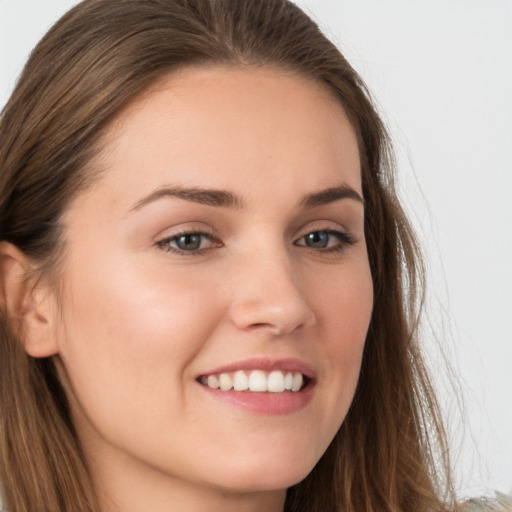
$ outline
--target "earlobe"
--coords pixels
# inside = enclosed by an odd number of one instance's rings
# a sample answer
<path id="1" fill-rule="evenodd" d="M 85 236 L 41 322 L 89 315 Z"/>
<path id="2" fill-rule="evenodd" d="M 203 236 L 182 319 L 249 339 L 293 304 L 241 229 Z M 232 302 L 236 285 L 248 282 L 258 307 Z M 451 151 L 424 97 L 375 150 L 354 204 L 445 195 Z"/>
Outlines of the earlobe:
<path id="1" fill-rule="evenodd" d="M 31 356 L 37 358 L 53 356 L 58 352 L 57 342 L 54 329 L 55 315 L 54 295 L 50 289 L 41 282 L 37 282 L 37 277 L 29 278 L 29 273 L 33 265 L 30 259 L 14 245 L 6 242 L 0 242 L 0 306 L 11 323 L 12 329 L 19 334 L 26 352 Z"/>

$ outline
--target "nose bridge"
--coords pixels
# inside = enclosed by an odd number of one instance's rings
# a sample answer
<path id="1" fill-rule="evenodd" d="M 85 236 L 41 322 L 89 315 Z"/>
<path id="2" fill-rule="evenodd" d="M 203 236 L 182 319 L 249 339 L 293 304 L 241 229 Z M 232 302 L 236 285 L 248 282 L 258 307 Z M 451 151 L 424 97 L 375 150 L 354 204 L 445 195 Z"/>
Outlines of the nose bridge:
<path id="1" fill-rule="evenodd" d="M 239 256 L 240 260 L 236 267 L 236 274 L 231 313 L 234 322 L 240 329 L 266 329 L 275 334 L 284 334 L 312 325 L 315 321 L 314 314 L 308 303 L 301 285 L 300 273 L 294 269 L 288 252 L 282 242 L 268 243 L 259 250 Z"/>

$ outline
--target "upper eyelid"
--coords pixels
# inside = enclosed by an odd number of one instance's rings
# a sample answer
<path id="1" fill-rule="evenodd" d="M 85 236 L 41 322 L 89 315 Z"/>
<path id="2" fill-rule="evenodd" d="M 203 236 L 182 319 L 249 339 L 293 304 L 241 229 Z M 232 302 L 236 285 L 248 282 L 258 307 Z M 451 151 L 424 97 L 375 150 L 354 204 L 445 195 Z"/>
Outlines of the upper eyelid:
<path id="1" fill-rule="evenodd" d="M 303 239 L 310 234 L 319 232 L 323 232 L 335 237 L 339 239 L 341 243 L 345 243 L 357 241 L 356 240 L 355 236 L 350 232 L 346 230 L 338 229 L 312 229 L 314 230 L 309 230 L 299 237 L 295 239 L 294 244 L 297 245 L 299 241 Z"/>
<path id="2" fill-rule="evenodd" d="M 215 241 L 215 240 L 219 241 L 212 233 L 204 231 L 197 230 L 193 230 L 185 231 L 186 230 L 159 237 L 157 237 L 156 243 L 159 244 L 177 239 L 183 236 L 194 235 L 199 235 L 207 238 L 210 240 Z"/>
<path id="3" fill-rule="evenodd" d="M 299 239 L 303 238 L 306 236 L 310 234 L 320 232 L 324 232 L 330 234 L 349 234 L 349 231 L 339 228 L 315 228 L 313 229 L 309 229 L 305 231 L 299 236 L 296 238 Z"/>
<path id="4" fill-rule="evenodd" d="M 157 245 L 163 245 L 166 243 L 170 243 L 182 236 L 193 235 L 199 235 L 208 238 L 210 242 L 214 243 L 217 242 L 219 247 L 225 244 L 217 236 L 217 238 L 211 233 L 193 229 L 191 230 L 185 230 L 168 235 L 158 239 L 156 242 Z M 303 239 L 308 235 L 317 232 L 325 232 L 334 236 L 338 235 L 352 239 L 353 235 L 346 230 L 342 229 L 325 228 L 321 229 L 312 228 L 304 231 L 300 236 L 294 237 L 292 241 L 294 245 L 297 245 L 299 241 Z M 201 249 L 197 249 L 195 252 L 201 251 Z"/>
<path id="5" fill-rule="evenodd" d="M 174 225 L 171 224 L 158 231 L 160 232 L 152 239 L 157 240 L 167 239 L 185 234 L 192 234 L 197 233 L 221 240 L 232 235 L 236 227 L 229 222 L 227 227 L 224 220 L 220 226 L 213 225 L 206 219 L 198 219 L 184 220 Z M 354 221 L 343 217 L 332 217 L 328 214 L 324 217 L 319 217 L 306 221 L 306 219 L 299 223 L 294 222 L 284 229 L 283 234 L 284 238 L 293 239 L 297 239 L 305 235 L 314 231 L 336 231 L 336 232 L 357 234 L 360 230 L 358 225 L 353 225 Z M 344 220 L 348 221 L 348 227 L 345 223 Z"/>
<path id="6" fill-rule="evenodd" d="M 327 219 L 323 219 L 310 222 L 304 224 L 300 229 L 296 230 L 296 237 L 299 238 L 313 232 L 320 231 L 325 231 L 345 233 L 349 233 L 351 230 L 347 228 L 337 221 Z"/>
<path id="7" fill-rule="evenodd" d="M 197 222 L 198 226 L 194 226 L 195 222 L 189 223 L 181 223 L 186 226 L 179 225 L 174 227 L 168 227 L 155 236 L 156 241 L 166 240 L 185 235 L 198 234 L 206 236 L 211 238 L 220 240 L 222 238 L 217 230 L 200 222 Z M 294 234 L 289 233 L 290 238 L 297 240 L 313 232 L 320 231 L 327 231 L 333 233 L 343 233 L 348 234 L 352 231 L 346 228 L 338 222 L 326 219 L 308 223 L 299 229 L 293 229 Z M 186 224 L 193 224 L 188 226 Z"/>
<path id="8" fill-rule="evenodd" d="M 216 237 L 216 230 L 209 226 L 201 222 L 185 222 L 175 226 L 169 226 L 164 229 L 160 230 L 158 234 L 154 237 L 157 241 L 181 236 L 189 234 L 200 234 L 211 237 Z"/>
<path id="9" fill-rule="evenodd" d="M 183 257 L 192 257 L 201 255 L 212 249 L 223 247 L 223 243 L 208 233 L 197 231 L 199 230 L 191 230 L 171 234 L 157 239 L 154 244 L 154 246 L 167 253 Z M 189 235 L 199 235 L 203 237 L 206 237 L 211 245 L 207 247 L 200 247 L 196 249 L 191 249 L 189 250 L 183 249 L 172 243 L 183 236 L 187 236 Z"/>

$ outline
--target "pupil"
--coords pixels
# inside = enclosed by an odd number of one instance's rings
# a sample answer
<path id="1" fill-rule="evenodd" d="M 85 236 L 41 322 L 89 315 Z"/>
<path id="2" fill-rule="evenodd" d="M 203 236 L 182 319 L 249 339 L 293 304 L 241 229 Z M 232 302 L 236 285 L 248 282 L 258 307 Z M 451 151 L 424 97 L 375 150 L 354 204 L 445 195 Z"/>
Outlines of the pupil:
<path id="1" fill-rule="evenodd" d="M 306 236 L 306 242 L 308 246 L 315 248 L 323 248 L 327 247 L 329 239 L 329 234 L 323 231 L 319 231 L 317 232 L 311 233 Z"/>
<path id="2" fill-rule="evenodd" d="M 176 243 L 179 248 L 183 250 L 194 250 L 199 249 L 201 242 L 201 236 L 197 234 L 189 234 L 180 236 L 177 240 Z"/>

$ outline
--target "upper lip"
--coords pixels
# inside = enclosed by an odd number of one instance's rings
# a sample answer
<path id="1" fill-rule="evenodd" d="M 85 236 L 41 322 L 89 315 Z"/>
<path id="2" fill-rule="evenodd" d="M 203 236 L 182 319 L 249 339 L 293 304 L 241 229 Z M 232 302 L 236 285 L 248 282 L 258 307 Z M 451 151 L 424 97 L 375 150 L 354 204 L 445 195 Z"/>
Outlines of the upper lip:
<path id="1" fill-rule="evenodd" d="M 249 371 L 252 370 L 259 370 L 268 371 L 279 370 L 289 372 L 298 372 L 310 379 L 315 378 L 315 372 L 312 366 L 304 361 L 296 358 L 291 358 L 275 359 L 262 357 L 260 358 L 253 358 L 231 363 L 204 372 L 199 376 L 215 375 L 225 373 L 235 372 L 241 370 Z"/>

